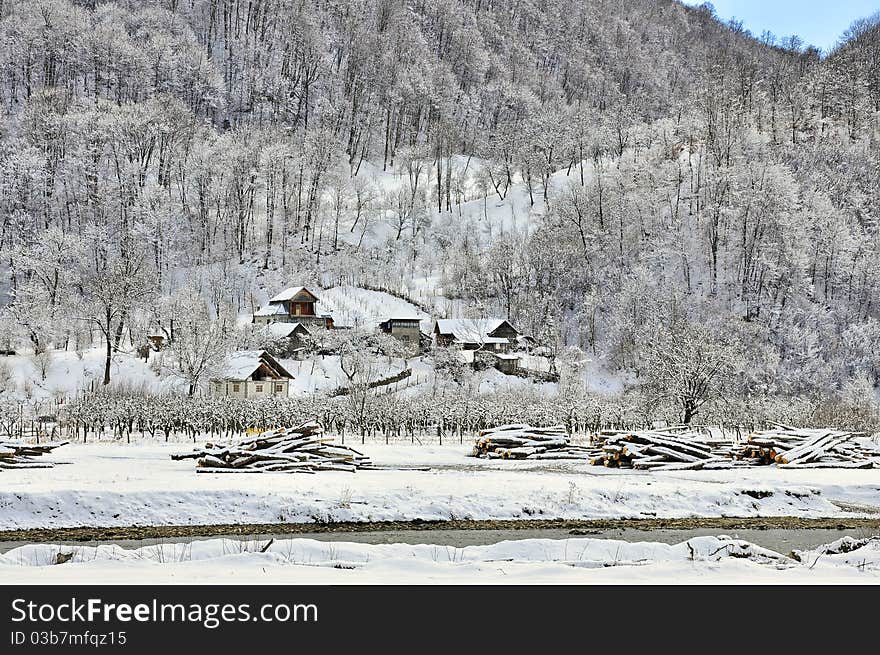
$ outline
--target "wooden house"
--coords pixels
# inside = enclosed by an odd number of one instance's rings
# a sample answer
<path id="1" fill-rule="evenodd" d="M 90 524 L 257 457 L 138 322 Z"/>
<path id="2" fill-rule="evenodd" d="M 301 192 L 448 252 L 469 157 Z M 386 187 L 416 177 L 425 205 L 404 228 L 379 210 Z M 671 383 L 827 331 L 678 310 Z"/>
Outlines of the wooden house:
<path id="1" fill-rule="evenodd" d="M 465 350 L 485 350 L 497 352 L 509 352 L 517 343 L 518 332 L 506 319 L 483 318 L 485 319 L 440 319 L 436 321 L 434 332 L 436 344 L 442 347 L 458 346 Z"/>
<path id="2" fill-rule="evenodd" d="M 217 374 L 212 379 L 210 385 L 212 395 L 243 398 L 255 398 L 277 396 L 288 397 L 289 384 L 293 376 L 283 368 L 275 358 L 263 350 L 236 351 L 226 358 Z"/>
<path id="3" fill-rule="evenodd" d="M 459 347 L 464 352 L 478 351 L 489 353 L 493 356 L 494 367 L 506 374 L 515 374 L 519 366 L 519 356 L 511 352 L 519 345 L 521 335 L 506 319 L 440 319 L 436 322 L 434 332 L 436 344 L 441 347 Z M 476 366 L 474 358 L 468 358 L 469 362 Z"/>
<path id="4" fill-rule="evenodd" d="M 330 330 L 333 326 L 333 318 L 327 314 L 317 314 L 316 307 L 319 301 L 318 297 L 304 287 L 292 287 L 284 290 L 270 299 L 267 305 L 253 314 L 253 323 L 266 325 L 277 322 L 282 323 L 299 323 L 309 327 L 323 327 Z"/>
<path id="5" fill-rule="evenodd" d="M 380 331 L 395 338 L 414 349 L 420 349 L 422 334 L 420 328 L 420 317 L 394 317 L 387 319 L 379 324 Z"/>
<path id="6" fill-rule="evenodd" d="M 147 341 L 150 346 L 153 350 L 157 352 L 163 350 L 166 345 L 166 338 L 164 334 L 158 333 L 152 333 L 147 335 Z"/>

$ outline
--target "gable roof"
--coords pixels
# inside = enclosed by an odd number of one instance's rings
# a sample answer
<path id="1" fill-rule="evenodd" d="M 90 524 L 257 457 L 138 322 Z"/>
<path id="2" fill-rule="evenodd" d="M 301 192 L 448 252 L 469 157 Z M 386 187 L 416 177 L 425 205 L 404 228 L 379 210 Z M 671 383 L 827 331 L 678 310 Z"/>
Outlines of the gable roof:
<path id="1" fill-rule="evenodd" d="M 318 302 L 319 299 L 305 287 L 300 286 L 298 287 L 292 287 L 285 289 L 277 294 L 269 300 L 269 303 L 275 303 L 293 300 L 297 296 L 301 294 L 306 294 L 309 298 L 311 302 Z"/>
<path id="2" fill-rule="evenodd" d="M 308 329 L 301 323 L 297 322 L 292 323 L 280 322 L 275 322 L 265 325 L 259 332 L 270 338 L 275 339 L 287 338 L 297 332 L 303 331 L 307 334 L 309 333 Z"/>
<path id="3" fill-rule="evenodd" d="M 261 308 L 254 312 L 255 317 L 282 315 L 287 315 L 288 313 L 282 304 L 278 303 L 274 303 Z"/>
<path id="4" fill-rule="evenodd" d="M 457 341 L 463 343 L 501 343 L 508 342 L 506 338 L 489 336 L 506 324 L 516 333 L 515 329 L 506 319 L 488 318 L 479 319 L 437 319 L 435 331 L 444 336 L 451 336 Z"/>
<path id="5" fill-rule="evenodd" d="M 215 379 L 234 380 L 245 380 L 252 376 L 263 364 L 280 378 L 293 379 L 292 375 L 283 368 L 273 357 L 263 350 L 235 351 L 226 357 Z"/>

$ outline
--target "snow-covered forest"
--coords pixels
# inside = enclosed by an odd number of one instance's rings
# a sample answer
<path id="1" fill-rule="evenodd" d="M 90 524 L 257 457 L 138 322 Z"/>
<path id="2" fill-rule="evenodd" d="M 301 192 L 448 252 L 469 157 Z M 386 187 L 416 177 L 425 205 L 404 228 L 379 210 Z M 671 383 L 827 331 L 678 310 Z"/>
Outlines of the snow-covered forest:
<path id="1" fill-rule="evenodd" d="M 492 315 L 508 318 L 558 360 L 562 414 L 572 393 L 588 408 L 589 388 L 575 373 L 583 361 L 623 381 L 621 396 L 600 406 L 626 407 L 627 415 L 741 420 L 754 409 L 782 421 L 787 407 L 806 423 L 804 406 L 826 411 L 835 398 L 867 423 L 880 415 L 876 394 L 880 369 L 880 16 L 859 20 L 827 54 L 790 37 L 758 36 L 718 19 L 710 6 L 687 7 L 673 0 L 183 0 L 5 0 L 0 12 L 0 351 L 28 352 L 43 375 L 59 352 L 107 352 L 106 383 L 113 352 L 133 352 L 156 326 L 179 322 L 170 353 L 181 369 L 203 343 L 243 344 L 240 325 L 275 291 L 293 285 L 378 287 L 410 299 L 439 318 Z M 11 376 L 0 369 L 0 394 Z"/>

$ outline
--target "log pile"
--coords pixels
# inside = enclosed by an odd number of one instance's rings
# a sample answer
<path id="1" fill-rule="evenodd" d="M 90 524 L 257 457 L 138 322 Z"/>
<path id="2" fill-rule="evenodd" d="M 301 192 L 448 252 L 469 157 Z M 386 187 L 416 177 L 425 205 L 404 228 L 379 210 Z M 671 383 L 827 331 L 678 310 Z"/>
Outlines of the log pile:
<path id="1" fill-rule="evenodd" d="M 590 464 L 608 467 L 620 467 L 647 470 L 686 470 L 731 468 L 734 464 L 730 458 L 716 451 L 715 444 L 703 440 L 701 434 L 681 429 L 671 428 L 666 430 L 621 431 L 609 430 L 600 432 L 594 440 L 598 442 L 598 447 L 591 453 Z"/>
<path id="2" fill-rule="evenodd" d="M 756 432 L 748 436 L 746 442 L 730 448 L 731 456 L 737 460 L 749 461 L 760 464 L 776 464 L 781 468 L 871 468 L 880 466 L 880 452 L 858 441 L 858 437 L 865 437 L 863 433 L 825 429 L 808 429 L 779 426 L 774 429 Z"/>
<path id="3" fill-rule="evenodd" d="M 711 470 L 774 464 L 782 468 L 865 468 L 880 467 L 880 450 L 858 440 L 862 433 L 823 429 L 800 429 L 784 426 L 751 434 L 743 444 L 714 440 L 685 426 L 640 431 L 604 430 L 593 437 L 591 447 L 571 444 L 563 425 L 541 428 L 518 424 L 483 430 L 473 449 L 472 456 L 494 459 L 559 459 L 586 460 L 597 466 L 665 471 L 680 470 Z"/>
<path id="4" fill-rule="evenodd" d="M 174 460 L 197 459 L 197 473 L 263 473 L 267 472 L 310 473 L 321 471 L 353 471 L 372 467 L 369 458 L 348 446 L 333 444 L 332 439 L 322 438 L 324 431 L 319 423 L 312 421 L 294 427 L 271 430 L 227 444 L 208 443 L 204 448 L 193 452 L 171 455 Z"/>
<path id="5" fill-rule="evenodd" d="M 782 468 L 867 468 L 880 467 L 880 451 L 858 441 L 862 433 L 824 429 L 802 429 L 780 426 L 771 430 L 760 431 L 749 435 L 744 443 L 733 443 L 707 440 L 702 434 L 682 428 L 641 431 L 603 431 L 593 440 L 599 443 L 590 458 L 591 464 L 612 467 L 659 470 L 723 469 L 742 466 L 757 466 L 774 464 Z"/>
<path id="6" fill-rule="evenodd" d="M 64 442 L 39 444 L 28 444 L 20 441 L 4 440 L 0 439 L 0 469 L 54 468 L 55 462 L 39 461 L 36 458 L 49 453 L 53 450 L 68 443 Z"/>
<path id="7" fill-rule="evenodd" d="M 523 424 L 512 424 L 497 427 L 481 431 L 470 456 L 491 459 L 521 459 L 538 460 L 561 459 L 576 459 L 585 460 L 590 454 L 590 447 L 571 444 L 564 426 L 534 427 Z"/>

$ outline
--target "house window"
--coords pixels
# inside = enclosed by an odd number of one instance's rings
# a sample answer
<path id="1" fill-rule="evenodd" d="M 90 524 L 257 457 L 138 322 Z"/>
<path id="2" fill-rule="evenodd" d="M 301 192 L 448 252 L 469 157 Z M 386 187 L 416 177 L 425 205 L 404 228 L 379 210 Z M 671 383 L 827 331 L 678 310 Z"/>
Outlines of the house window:
<path id="1" fill-rule="evenodd" d="M 280 393 L 283 392 L 283 384 L 275 384 L 275 391 L 276 393 Z"/>
<path id="2" fill-rule="evenodd" d="M 233 386 L 233 392 L 239 392 L 240 390 L 240 384 L 236 383 L 234 383 Z"/>
<path id="3" fill-rule="evenodd" d="M 256 389 L 256 392 L 262 392 L 263 390 L 263 385 L 261 384 L 257 384 L 255 385 Z"/>

